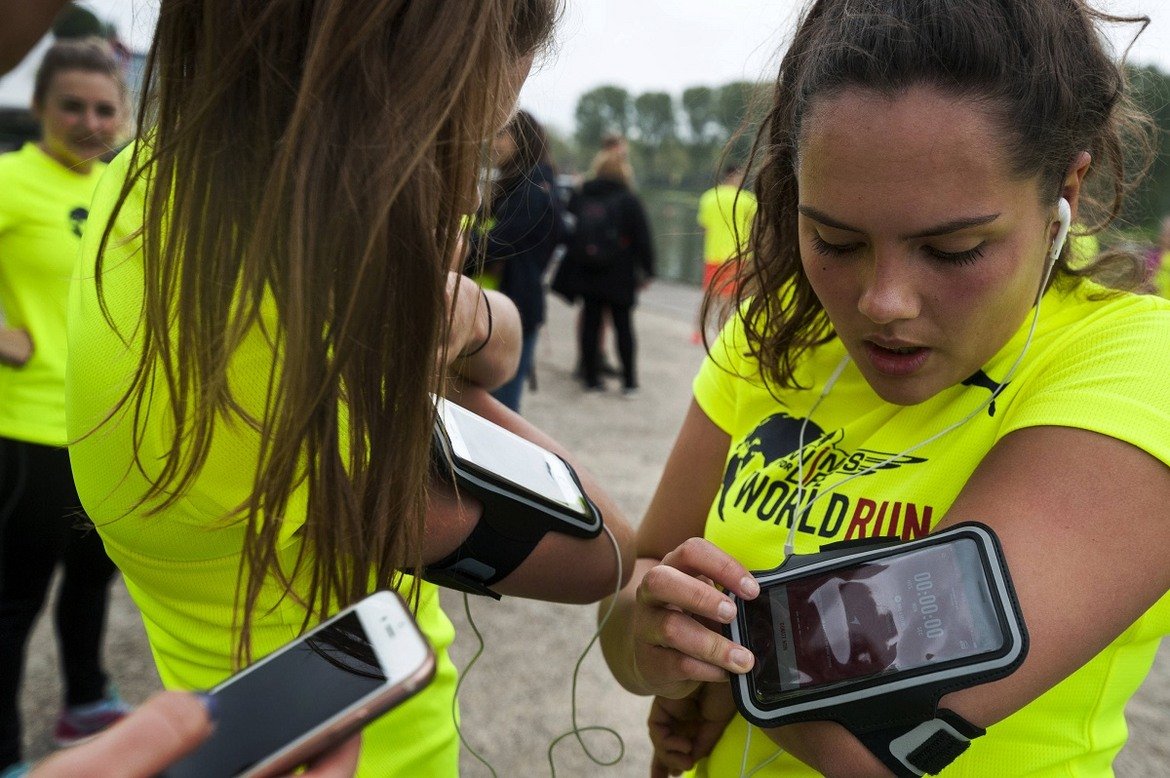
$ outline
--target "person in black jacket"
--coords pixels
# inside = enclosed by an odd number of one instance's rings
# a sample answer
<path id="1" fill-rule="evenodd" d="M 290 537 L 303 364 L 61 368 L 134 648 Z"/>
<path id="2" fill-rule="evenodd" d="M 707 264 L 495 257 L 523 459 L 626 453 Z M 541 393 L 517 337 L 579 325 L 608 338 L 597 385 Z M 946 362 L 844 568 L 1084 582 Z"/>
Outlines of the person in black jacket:
<path id="1" fill-rule="evenodd" d="M 487 209 L 471 232 L 471 269 L 487 288 L 497 288 L 513 300 L 519 310 L 523 334 L 521 356 L 516 375 L 493 393 L 494 397 L 518 413 L 524 382 L 532 370 L 538 333 L 545 318 L 545 298 L 543 276 L 560 239 L 561 204 L 555 189 L 555 170 L 551 161 L 547 134 L 539 122 L 528 112 L 521 109 L 493 141 L 492 150 L 497 171 Z"/>
<path id="2" fill-rule="evenodd" d="M 623 154 L 612 150 L 602 150 L 594 160 L 591 177 L 570 201 L 568 209 L 576 218 L 576 229 L 565 258 L 572 271 L 574 291 L 583 299 L 583 319 L 580 335 L 580 347 L 584 386 L 587 390 L 598 391 L 604 388 L 600 378 L 600 336 L 603 314 L 608 311 L 615 330 L 622 369 L 623 392 L 628 395 L 635 393 L 638 387 L 635 358 L 636 348 L 631 314 L 639 292 L 655 274 L 655 262 L 653 245 L 647 218 L 640 200 L 630 189 L 630 167 Z"/>

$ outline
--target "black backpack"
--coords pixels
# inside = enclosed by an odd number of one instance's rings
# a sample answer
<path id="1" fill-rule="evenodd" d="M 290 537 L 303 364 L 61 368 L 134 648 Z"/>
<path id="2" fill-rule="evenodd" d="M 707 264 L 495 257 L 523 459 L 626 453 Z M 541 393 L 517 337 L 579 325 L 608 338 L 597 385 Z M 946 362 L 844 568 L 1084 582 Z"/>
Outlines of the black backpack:
<path id="1" fill-rule="evenodd" d="M 603 269 L 616 265 L 625 253 L 628 242 L 621 233 L 620 222 L 622 211 L 620 207 L 623 192 L 600 197 L 584 195 L 580 196 L 577 209 L 577 219 L 572 242 L 571 257 L 585 269 Z"/>

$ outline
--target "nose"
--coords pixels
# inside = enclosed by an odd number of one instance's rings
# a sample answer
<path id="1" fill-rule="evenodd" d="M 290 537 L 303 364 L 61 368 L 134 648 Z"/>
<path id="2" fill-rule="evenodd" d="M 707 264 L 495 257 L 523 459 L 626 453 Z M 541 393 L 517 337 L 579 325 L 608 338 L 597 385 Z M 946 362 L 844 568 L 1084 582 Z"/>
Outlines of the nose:
<path id="1" fill-rule="evenodd" d="M 917 286 L 914 268 L 909 258 L 895 251 L 875 249 L 871 262 L 864 267 L 861 292 L 858 301 L 858 311 L 878 325 L 888 324 L 896 321 L 916 318 L 921 310 L 921 299 Z"/>
<path id="2" fill-rule="evenodd" d="M 107 120 L 98 113 L 99 109 L 95 106 L 88 106 L 81 112 L 80 122 L 82 129 L 91 135 L 96 134 L 104 128 Z"/>

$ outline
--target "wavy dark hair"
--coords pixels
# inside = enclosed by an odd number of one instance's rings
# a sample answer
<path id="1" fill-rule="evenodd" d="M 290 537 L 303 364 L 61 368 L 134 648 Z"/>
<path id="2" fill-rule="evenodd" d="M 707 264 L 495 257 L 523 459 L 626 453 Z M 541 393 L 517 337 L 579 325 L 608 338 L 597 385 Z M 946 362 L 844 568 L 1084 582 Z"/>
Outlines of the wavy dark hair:
<path id="1" fill-rule="evenodd" d="M 816 0 L 803 14 L 793 41 L 782 60 L 769 111 L 753 145 L 750 166 L 758 170 L 755 187 L 759 205 L 744 261 L 726 265 L 738 277 L 736 303 L 744 320 L 749 354 L 758 361 L 762 378 L 776 388 L 795 388 L 794 369 L 804 352 L 835 337 L 831 325 L 802 270 L 798 245 L 796 168 L 803 125 L 816 102 L 855 87 L 893 96 L 920 84 L 985 105 L 997 121 L 1004 138 L 1003 151 L 1014 173 L 1022 179 L 1038 177 L 1045 197 L 1055 206 L 1066 171 L 1082 150 L 1092 154 L 1092 166 L 1082 191 L 1082 210 L 1091 213 L 1085 232 L 1096 233 L 1117 219 L 1126 196 L 1152 160 L 1150 123 L 1127 96 L 1125 70 L 1107 51 L 1098 27 L 1114 23 L 1149 24 L 1147 17 L 1120 17 L 1098 12 L 1081 0 Z M 1053 269 L 1053 283 L 1068 283 L 1088 275 L 1120 288 L 1138 288 L 1142 269 L 1129 256 L 1105 255 L 1083 268 L 1071 268 L 1067 246 Z M 719 300 L 709 292 L 702 307 L 704 321 L 718 313 Z"/>
<path id="2" fill-rule="evenodd" d="M 516 152 L 501 165 L 493 190 L 493 201 L 502 197 L 530 175 L 533 169 L 540 163 L 555 169 L 552 161 L 550 144 L 547 132 L 543 126 L 532 114 L 525 110 L 518 110 L 503 132 L 509 133 L 516 147 Z"/>
<path id="3" fill-rule="evenodd" d="M 164 387 L 170 404 L 166 418 L 148 424 L 168 430 L 169 447 L 142 503 L 157 515 L 185 494 L 206 461 L 216 428 L 246 424 L 260 439 L 251 497 L 229 517 L 247 523 L 238 590 L 237 662 L 250 656 L 250 624 L 264 582 L 272 577 L 306 605 L 305 624 L 420 569 L 434 409 L 428 392 L 440 392 L 445 379 L 435 355 L 447 338 L 446 279 L 488 141 L 503 122 L 521 61 L 548 41 L 560 0 L 265 0 L 163 0 L 145 74 L 148 97 L 139 116 L 147 140 L 135 145 L 115 216 L 138 185 L 146 188 L 140 238 L 145 278 L 143 311 L 134 336 L 142 355 L 120 408 L 133 414 L 139 458 L 154 386 Z M 273 343 L 272 366 L 261 411 L 245 410 L 232 392 L 232 360 L 247 336 L 259 331 Z M 301 551 L 293 569 L 282 569 L 276 547 L 283 517 L 301 488 L 306 495 Z M 98 291 L 107 320 L 112 320 L 101 285 L 102 255 L 98 255 Z M 101 242 L 103 253 L 111 239 L 112 217 Z"/>

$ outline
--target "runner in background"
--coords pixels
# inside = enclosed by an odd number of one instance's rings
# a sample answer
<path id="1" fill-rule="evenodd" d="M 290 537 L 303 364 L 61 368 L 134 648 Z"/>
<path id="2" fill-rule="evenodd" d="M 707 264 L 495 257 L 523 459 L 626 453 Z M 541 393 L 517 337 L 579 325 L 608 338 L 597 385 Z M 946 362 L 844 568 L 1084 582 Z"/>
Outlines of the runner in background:
<path id="1" fill-rule="evenodd" d="M 735 273 L 732 267 L 725 267 L 726 263 L 736 261 L 748 243 L 751 227 L 757 208 L 757 200 L 751 191 L 744 188 L 745 170 L 741 164 L 732 163 L 723 168 L 719 184 L 703 193 L 699 202 L 697 220 L 702 232 L 704 259 L 703 290 L 713 289 L 713 294 L 726 298 L 733 293 Z M 704 340 L 703 328 L 697 325 L 691 337 L 692 343 L 701 344 Z"/>
<path id="2" fill-rule="evenodd" d="M 97 158 L 115 146 L 126 119 L 126 95 L 119 68 L 106 44 L 94 39 L 60 42 L 47 51 L 34 81 L 33 110 L 41 125 L 42 139 L 0 157 L 0 305 L 8 319 L 0 331 L 0 352 L 0 774 L 21 761 L 20 690 L 27 641 L 59 565 L 63 569 L 53 617 L 61 653 L 65 699 L 53 733 L 57 745 L 71 745 L 104 729 L 129 712 L 103 670 L 101 658 L 109 585 L 115 569 L 99 537 L 81 511 L 68 458 L 65 410 L 66 316 L 69 285 L 93 193 L 105 167 Z M 21 354 L 10 346 L 21 338 L 28 346 Z"/>

